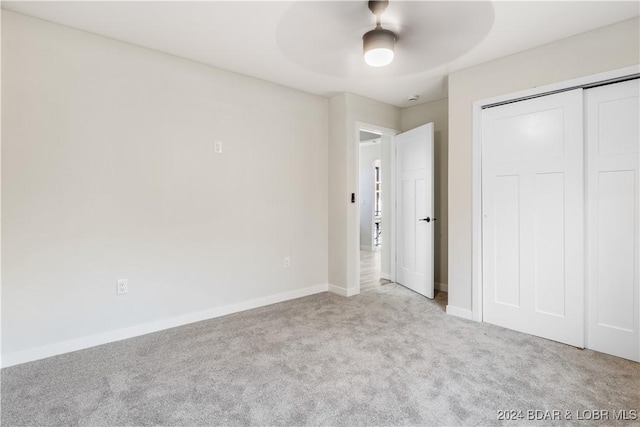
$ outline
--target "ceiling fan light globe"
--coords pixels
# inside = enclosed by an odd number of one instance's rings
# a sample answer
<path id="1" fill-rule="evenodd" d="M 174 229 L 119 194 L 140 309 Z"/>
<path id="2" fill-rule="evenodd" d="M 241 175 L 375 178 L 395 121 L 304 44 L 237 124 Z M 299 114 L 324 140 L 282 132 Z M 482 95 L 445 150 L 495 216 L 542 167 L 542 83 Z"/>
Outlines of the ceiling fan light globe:
<path id="1" fill-rule="evenodd" d="M 392 31 L 378 27 L 364 34 L 363 39 L 363 49 L 365 62 L 369 65 L 375 67 L 379 67 L 387 65 L 392 62 L 394 55 L 394 51 L 396 36 Z"/>
<path id="2" fill-rule="evenodd" d="M 366 63 L 370 66 L 375 67 L 380 67 L 385 66 L 389 64 L 393 61 L 394 55 L 394 51 L 390 49 L 386 48 L 376 48 L 368 50 L 364 54 L 364 59 Z"/>

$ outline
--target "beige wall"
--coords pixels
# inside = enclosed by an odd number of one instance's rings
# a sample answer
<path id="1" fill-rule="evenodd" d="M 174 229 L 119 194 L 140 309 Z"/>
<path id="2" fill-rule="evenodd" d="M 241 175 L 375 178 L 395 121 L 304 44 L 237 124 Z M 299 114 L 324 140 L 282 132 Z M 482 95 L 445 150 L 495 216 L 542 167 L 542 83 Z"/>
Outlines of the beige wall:
<path id="1" fill-rule="evenodd" d="M 350 192 L 347 185 L 347 150 L 346 146 L 347 132 L 346 93 L 332 97 L 329 101 L 329 133 L 328 156 L 328 219 L 329 224 L 328 231 L 328 279 L 330 284 L 346 291 L 347 285 L 347 212 Z"/>
<path id="2" fill-rule="evenodd" d="M 471 275 L 472 271 L 472 216 L 472 179 L 471 175 L 472 151 L 472 101 L 480 100 L 609 70 L 621 68 L 640 63 L 639 20 L 635 18 L 526 51 L 453 73 L 449 77 L 449 167 L 448 171 L 449 203 L 449 300 L 448 305 L 460 312 L 470 312 L 472 305 Z"/>
<path id="3" fill-rule="evenodd" d="M 401 130 L 406 131 L 430 122 L 434 122 L 434 194 L 435 210 L 434 215 L 438 220 L 435 224 L 436 230 L 434 242 L 434 279 L 437 287 L 446 290 L 448 281 L 448 246 L 447 242 L 448 228 L 447 172 L 448 168 L 448 99 L 442 99 L 403 109 L 401 113 Z"/>
<path id="4" fill-rule="evenodd" d="M 46 356 L 48 351 L 68 351 L 75 346 L 121 337 L 115 330 L 135 334 L 146 324 L 174 326 L 168 319 L 193 319 L 218 307 L 250 307 L 253 301 L 270 301 L 273 296 L 291 297 L 327 289 L 328 219 L 328 103 L 326 99 L 11 12 L 2 11 L 2 340 L 3 362 L 16 359 L 16 354 Z M 116 279 L 129 278 L 129 294 L 116 296 Z M 213 155 L 214 140 L 223 141 L 223 154 Z M 291 256 L 291 268 L 283 269 L 283 256 Z M 339 224 L 333 224 L 332 233 L 340 232 Z"/>
<path id="5" fill-rule="evenodd" d="M 436 281 L 449 284 L 449 305 L 462 310 L 471 310 L 471 103 L 476 100 L 639 63 L 638 18 L 454 73 L 449 78 L 449 99 L 431 102 L 404 110 L 348 93 L 326 99 L 14 13 L 2 11 L 2 351 L 5 356 L 76 340 L 126 329 L 136 331 L 143 325 L 257 299 L 310 292 L 329 283 L 345 295 L 356 291 L 358 282 L 358 204 L 350 204 L 350 193 L 357 193 L 357 121 L 403 131 L 433 120 L 436 133 L 436 196 L 439 230 L 436 236 Z M 128 277 L 131 291 L 125 296 L 115 296 L 115 280 Z M 224 141 L 223 154 L 212 155 L 214 140 Z M 291 269 L 282 269 L 282 258 L 291 256 Z"/>

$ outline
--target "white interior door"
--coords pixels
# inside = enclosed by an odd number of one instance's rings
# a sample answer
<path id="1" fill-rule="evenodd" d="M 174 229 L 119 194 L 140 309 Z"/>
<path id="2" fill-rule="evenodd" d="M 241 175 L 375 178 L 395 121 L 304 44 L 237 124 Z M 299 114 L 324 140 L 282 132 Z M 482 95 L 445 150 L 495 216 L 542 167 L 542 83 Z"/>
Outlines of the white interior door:
<path id="1" fill-rule="evenodd" d="M 482 115 L 483 302 L 483 321 L 579 347 L 584 347 L 584 233 L 582 89 L 561 93 L 484 109 Z"/>
<path id="2" fill-rule="evenodd" d="M 585 90 L 587 158 L 587 258 L 588 262 L 587 319 L 587 348 L 640 362 L 640 341 L 639 232 L 639 200 L 640 182 L 639 165 L 640 143 L 640 85 L 638 80 L 634 80 Z"/>
<path id="3" fill-rule="evenodd" d="M 397 201 L 396 260 L 396 282 L 430 298 L 434 298 L 434 263 L 433 244 L 434 238 L 433 167 L 433 123 L 430 123 L 395 136 L 396 154 L 396 197 Z"/>

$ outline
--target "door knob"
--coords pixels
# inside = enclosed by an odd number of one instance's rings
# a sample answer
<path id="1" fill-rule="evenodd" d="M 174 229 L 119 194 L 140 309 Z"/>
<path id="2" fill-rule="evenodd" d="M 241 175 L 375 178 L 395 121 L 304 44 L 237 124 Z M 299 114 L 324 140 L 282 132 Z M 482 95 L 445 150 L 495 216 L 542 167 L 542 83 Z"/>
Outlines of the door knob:
<path id="1" fill-rule="evenodd" d="M 419 219 L 419 221 L 426 221 L 428 223 L 431 221 L 436 221 L 436 218 L 433 218 L 427 217 L 425 218 Z"/>

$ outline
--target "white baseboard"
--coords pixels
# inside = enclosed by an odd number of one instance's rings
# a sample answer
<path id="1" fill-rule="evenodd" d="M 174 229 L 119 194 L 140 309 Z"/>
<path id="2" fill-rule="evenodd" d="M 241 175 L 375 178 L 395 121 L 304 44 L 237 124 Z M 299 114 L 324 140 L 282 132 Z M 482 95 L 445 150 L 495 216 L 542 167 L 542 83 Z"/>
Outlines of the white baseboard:
<path id="1" fill-rule="evenodd" d="M 2 355 L 2 368 L 7 367 L 92 347 L 139 336 L 167 329 L 243 311 L 324 292 L 329 289 L 329 285 L 323 284 L 240 302 L 207 310 L 164 319 L 135 326 L 106 332 L 16 352 Z"/>
<path id="2" fill-rule="evenodd" d="M 434 282 L 434 286 L 435 290 L 441 291 L 444 292 L 448 292 L 448 284 L 444 283 Z"/>
<path id="3" fill-rule="evenodd" d="M 360 250 L 373 251 L 374 251 L 374 248 L 370 246 L 360 245 Z"/>
<path id="4" fill-rule="evenodd" d="M 334 285 L 329 284 L 328 287 L 328 291 L 345 297 L 348 297 L 359 294 L 359 290 L 358 290 L 351 288 L 346 288 Z"/>
<path id="5" fill-rule="evenodd" d="M 393 281 L 390 274 L 381 272 L 380 274 L 380 278 L 383 279 L 391 281 Z"/>
<path id="6" fill-rule="evenodd" d="M 471 310 L 464 309 L 457 307 L 449 305 L 447 305 L 446 308 L 446 314 L 462 318 L 469 320 L 473 320 L 473 314 Z"/>

